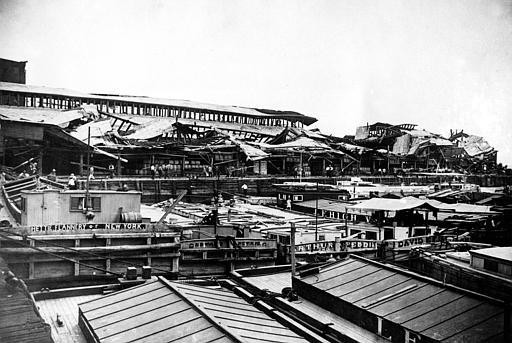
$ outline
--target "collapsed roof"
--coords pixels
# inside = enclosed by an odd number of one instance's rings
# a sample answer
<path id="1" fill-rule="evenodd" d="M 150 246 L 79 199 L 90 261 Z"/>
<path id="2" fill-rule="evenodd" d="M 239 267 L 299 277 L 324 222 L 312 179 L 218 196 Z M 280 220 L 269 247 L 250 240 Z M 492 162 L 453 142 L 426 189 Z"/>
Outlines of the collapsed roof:
<path id="1" fill-rule="evenodd" d="M 341 138 L 324 135 L 318 131 L 295 127 L 287 127 L 216 121 L 198 120 L 189 118 L 166 117 L 104 113 L 96 105 L 82 105 L 72 110 L 63 110 L 23 107 L 0 106 L 0 120 L 18 122 L 34 125 L 42 125 L 71 141 L 85 146 L 89 144 L 102 154 L 115 158 L 119 150 L 142 148 L 170 148 L 180 150 L 184 153 L 191 152 L 211 153 L 217 151 L 237 151 L 243 153 L 248 161 L 257 161 L 285 154 L 297 155 L 305 153 L 311 156 L 338 157 L 342 156 L 347 161 L 389 161 L 392 156 L 395 167 L 402 160 L 420 158 L 428 161 L 435 158 L 456 163 L 464 160 L 469 167 L 474 160 L 482 161 L 496 156 L 496 150 L 481 137 L 470 135 L 460 132 L 447 139 L 438 134 L 417 128 L 414 124 L 393 125 L 384 123 L 378 123 L 358 128 L 354 139 Z"/>

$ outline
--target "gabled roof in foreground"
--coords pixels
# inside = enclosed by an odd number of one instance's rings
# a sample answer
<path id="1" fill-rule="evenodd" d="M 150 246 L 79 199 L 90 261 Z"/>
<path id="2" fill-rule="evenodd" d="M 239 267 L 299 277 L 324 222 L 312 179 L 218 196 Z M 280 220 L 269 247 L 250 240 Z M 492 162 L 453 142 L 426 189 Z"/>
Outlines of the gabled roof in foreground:
<path id="1" fill-rule="evenodd" d="M 308 342 L 306 340 L 225 288 L 200 286 L 167 281 L 161 276 L 158 280 L 108 295 L 92 301 L 80 304 L 80 320 L 83 331 L 86 326 L 98 342 L 266 342 Z"/>
<path id="2" fill-rule="evenodd" d="M 306 285 L 317 292 L 337 303 L 332 306 L 339 307 L 349 304 L 369 314 L 386 320 L 406 329 L 436 341 L 449 342 L 478 342 L 488 340 L 498 342 L 503 341 L 504 327 L 504 311 L 500 302 L 453 287 L 446 287 L 437 282 L 403 270 L 351 255 L 348 259 L 320 268 L 318 273 L 308 275 L 297 279 L 300 284 L 293 286 L 298 288 L 299 296 L 301 284 Z"/>

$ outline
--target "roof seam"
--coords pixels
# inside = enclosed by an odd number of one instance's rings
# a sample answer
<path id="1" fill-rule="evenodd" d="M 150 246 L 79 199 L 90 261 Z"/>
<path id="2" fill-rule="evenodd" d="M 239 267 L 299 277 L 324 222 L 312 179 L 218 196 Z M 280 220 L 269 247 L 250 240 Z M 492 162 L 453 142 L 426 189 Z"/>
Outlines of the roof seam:
<path id="1" fill-rule="evenodd" d="M 173 326 L 165 327 L 164 329 L 156 331 L 141 337 L 139 337 L 133 340 L 126 342 L 127 343 L 135 342 L 148 337 L 157 333 L 163 332 L 178 326 L 195 321 L 195 320 L 200 319 L 203 317 L 199 314 L 198 316 L 183 322 L 181 322 L 178 324 Z M 190 307 L 189 309 L 185 309 L 187 310 L 191 309 Z"/>
<path id="2" fill-rule="evenodd" d="M 381 272 L 382 270 L 377 269 L 376 271 L 365 275 L 358 278 L 354 280 L 352 280 L 344 284 L 345 285 L 352 282 L 359 281 L 359 280 L 368 276 L 370 276 L 373 274 Z M 361 289 L 352 289 L 347 292 L 335 296 L 340 297 L 340 298 L 352 293 L 355 292 L 359 291 Z M 365 284 L 365 287 L 368 286 L 372 285 L 388 278 L 392 276 L 393 275 L 388 275 L 388 276 L 382 279 L 379 279 L 371 283 Z"/>
<path id="3" fill-rule="evenodd" d="M 309 277 L 317 277 L 318 282 L 317 280 L 315 283 L 315 285 L 319 284 L 319 283 L 333 279 L 339 276 L 344 275 L 351 272 L 356 270 L 362 267 L 360 266 L 359 266 L 343 273 L 334 275 L 334 276 L 320 280 L 318 280 L 318 278 L 317 274 L 314 274 Z M 323 272 L 322 270 L 319 272 Z M 308 279 L 306 278 L 305 278 L 303 279 Z"/>
<path id="4" fill-rule="evenodd" d="M 169 343 L 174 342 L 180 340 L 182 340 L 184 338 L 198 333 L 209 329 L 213 327 L 214 326 L 210 326 L 206 327 L 197 331 L 189 333 L 189 334 L 181 336 L 177 338 L 170 341 L 167 342 Z M 226 336 L 222 334 L 221 336 L 215 339 L 215 340 Z"/>
<path id="5" fill-rule="evenodd" d="M 89 309 L 90 310 L 83 311 L 83 313 L 87 313 L 91 311 L 95 310 L 114 304 L 120 303 L 126 301 L 131 300 L 134 298 L 147 294 L 161 289 L 166 287 L 160 287 L 155 289 L 154 289 L 147 291 L 147 292 L 132 296 L 131 297 L 116 301 L 116 302 L 105 304 L 104 305 Z M 127 292 L 139 287 L 135 286 L 137 287 L 127 289 L 126 291 L 112 293 L 104 296 L 106 297 L 104 299 L 102 296 L 101 300 L 103 300 L 108 297 L 121 295 L 122 294 L 126 292 Z M 143 284 L 140 286 L 148 286 L 148 284 Z M 95 299 L 96 301 L 99 299 Z M 84 304 L 79 304 L 82 305 Z"/>
<path id="6" fill-rule="evenodd" d="M 180 297 L 188 304 L 203 316 L 210 323 L 219 330 L 224 333 L 229 337 L 237 341 L 241 341 L 240 337 L 236 334 L 227 330 L 227 328 L 216 321 L 214 316 L 207 311 L 201 306 L 200 306 L 194 301 L 185 296 L 183 292 L 178 289 L 179 285 L 174 284 L 161 276 L 157 278 L 163 283 L 171 290 Z"/>
<path id="7" fill-rule="evenodd" d="M 468 330 L 481 324 L 487 321 L 504 313 L 503 311 L 500 312 L 490 316 L 487 318 L 478 322 L 471 326 L 466 328 L 467 329 L 462 330 L 457 333 L 447 337 L 443 339 L 443 341 L 451 338 L 452 337 L 457 335 L 464 331 Z M 505 331 L 501 331 L 501 332 L 494 334 L 487 339 L 487 341 L 491 338 L 498 335 L 502 334 Z"/>
<path id="8" fill-rule="evenodd" d="M 386 317 L 397 312 L 405 309 L 414 305 L 418 304 L 418 303 L 428 299 L 431 297 L 435 296 L 442 293 L 443 292 L 448 291 L 445 289 L 441 289 L 440 291 L 435 293 L 431 295 L 416 301 L 404 307 L 396 309 L 393 311 L 382 315 L 382 317 Z M 415 289 L 410 292 L 409 293 L 411 293 L 422 288 L 427 286 L 429 284 L 425 283 L 424 285 Z M 404 295 L 407 294 L 406 292 Z"/>
<path id="9" fill-rule="evenodd" d="M 472 310 L 485 304 L 486 303 L 481 302 L 480 303 L 461 312 L 444 320 L 441 322 L 433 325 L 429 327 L 422 330 L 421 332 L 423 332 L 437 326 L 442 324 L 446 322 L 464 314 Z M 487 319 L 488 319 L 501 313 L 503 312 L 500 312 L 496 314 L 486 318 Z M 463 329 L 459 331 L 458 330 L 457 334 L 463 331 L 465 331 L 465 329 Z M 473 327 L 477 325 L 481 322 L 480 320 L 480 322 L 469 327 Z"/>
<path id="10" fill-rule="evenodd" d="M 405 324 L 422 316 L 433 311 L 437 310 L 450 304 L 458 300 L 463 298 L 465 296 L 462 294 L 457 297 L 456 297 L 449 301 L 430 309 L 430 310 L 421 313 L 405 321 L 401 322 L 400 323 L 399 321 L 400 325 Z"/>
<path id="11" fill-rule="evenodd" d="M 179 299 L 178 300 L 168 303 L 164 303 L 164 305 L 158 306 L 142 312 L 138 312 L 137 314 L 121 319 L 113 321 L 110 321 L 104 325 L 96 327 L 95 329 L 99 329 L 109 325 L 121 322 L 126 320 L 131 319 L 140 315 L 151 312 L 158 309 L 174 304 L 182 300 Z M 96 318 L 88 319 L 90 321 L 105 317 L 128 309 L 132 309 L 138 305 L 128 308 L 124 308 L 121 310 L 113 312 L 110 312 L 105 315 Z M 154 300 L 158 299 L 160 298 L 154 298 L 156 299 Z"/>
<path id="12" fill-rule="evenodd" d="M 410 278 L 408 278 L 398 283 L 393 284 L 388 287 L 381 289 L 378 290 L 378 293 L 384 292 L 385 291 L 391 288 L 401 284 L 410 280 Z M 379 283 L 392 277 L 397 275 L 396 273 L 392 273 L 392 274 L 387 276 L 387 277 L 380 279 L 372 283 L 367 284 L 366 286 L 371 286 Z M 354 303 L 359 302 L 363 300 L 376 294 L 378 294 L 374 293 L 359 299 L 353 301 Z M 352 293 L 359 291 L 361 289 L 356 289 L 354 290 L 339 296 L 337 297 L 343 297 Z"/>
<path id="13" fill-rule="evenodd" d="M 356 279 L 352 279 L 352 280 L 341 283 L 329 288 L 324 289 L 325 292 L 329 291 L 335 288 L 337 288 L 339 287 L 355 281 L 357 281 L 357 279 L 361 278 L 365 277 L 374 273 L 380 269 L 378 269 L 370 272 L 364 273 L 366 274 L 361 275 Z M 344 275 L 342 274 L 337 275 L 339 276 Z M 374 267 L 373 265 L 372 267 Z M 347 273 L 343 273 L 345 274 Z"/>
<path id="14" fill-rule="evenodd" d="M 252 322 L 244 320 L 234 320 L 227 317 L 224 317 L 220 315 L 215 315 L 216 319 L 217 318 L 228 320 L 232 320 L 236 322 L 245 323 L 254 324 L 254 322 Z M 267 324 L 265 324 L 265 326 L 270 327 L 282 329 L 287 327 L 273 325 Z M 266 318 L 254 318 L 256 319 L 266 320 L 271 322 L 275 322 L 274 321 L 273 319 L 269 317 L 268 319 Z M 253 318 L 255 317 L 251 317 Z"/>
<path id="15" fill-rule="evenodd" d="M 199 300 L 194 300 L 196 301 L 204 304 L 218 306 L 226 308 L 232 308 L 231 306 L 222 304 L 216 304 L 211 302 Z M 255 313 L 259 313 L 261 312 L 255 309 L 254 308 L 254 307 L 249 304 L 247 304 L 247 306 L 248 308 L 243 309 L 239 309 L 242 311 L 246 311 Z"/>
<path id="16" fill-rule="evenodd" d="M 111 334 L 106 336 L 102 336 L 101 338 L 102 340 L 113 336 L 121 334 L 124 332 L 147 325 L 153 322 L 154 322 L 154 320 L 150 320 L 150 321 L 142 323 L 139 324 L 131 327 L 129 329 L 114 333 Z M 192 310 L 192 308 L 186 308 L 179 311 L 168 314 L 157 319 L 157 320 L 161 320 L 184 312 L 187 311 Z M 170 328 L 175 327 L 184 323 L 189 322 L 187 321 L 176 325 L 169 327 L 166 328 L 166 330 Z M 149 333 L 148 335 L 135 339 L 137 340 L 141 338 L 149 336 Z M 150 334 L 152 334 L 157 333 L 163 331 L 161 330 L 162 331 L 157 331 Z M 199 315 L 196 319 L 201 317 Z"/>
<path id="17" fill-rule="evenodd" d="M 392 296 L 385 301 L 379 302 L 369 306 L 366 308 L 373 308 L 374 306 L 378 306 L 387 302 L 387 300 L 392 300 L 396 299 L 396 298 L 409 293 L 419 288 L 415 287 L 407 291 L 397 294 L 394 295 L 396 296 Z M 415 279 L 410 277 L 406 277 L 404 280 L 385 288 L 381 291 L 386 291 L 394 287 L 399 286 L 412 280 L 412 281 L 416 281 Z M 366 297 L 361 299 L 354 302 L 359 302 L 369 297 Z M 371 295 L 374 295 L 378 293 L 375 293 Z"/>

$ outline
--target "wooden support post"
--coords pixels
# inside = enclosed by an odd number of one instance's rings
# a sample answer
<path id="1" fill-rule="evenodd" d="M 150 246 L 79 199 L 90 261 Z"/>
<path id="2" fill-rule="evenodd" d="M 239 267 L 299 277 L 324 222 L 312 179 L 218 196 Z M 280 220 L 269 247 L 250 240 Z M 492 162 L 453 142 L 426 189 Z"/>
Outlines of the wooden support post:
<path id="1" fill-rule="evenodd" d="M 118 178 L 120 176 L 122 171 L 122 167 L 119 153 L 118 152 L 117 165 L 117 174 Z"/>
<path id="2" fill-rule="evenodd" d="M 30 256 L 29 261 L 29 263 L 28 268 L 29 266 L 28 275 L 29 279 L 34 279 L 35 277 L 35 269 L 34 256 Z M 30 240 L 29 244 L 31 247 L 35 247 L 35 242 L 34 240 Z"/>
<path id="3" fill-rule="evenodd" d="M 74 276 L 79 276 L 80 272 L 80 267 L 79 263 L 74 263 Z"/>
<path id="4" fill-rule="evenodd" d="M 42 175 L 43 171 L 43 151 L 42 149 L 39 151 L 38 158 L 37 173 L 38 175 Z"/>
<path id="5" fill-rule="evenodd" d="M 334 249 L 336 252 L 340 252 L 341 250 L 341 242 L 340 237 L 335 237 Z"/>
<path id="6" fill-rule="evenodd" d="M 290 246 L 291 266 L 291 272 L 292 280 L 296 275 L 296 268 L 295 249 L 295 238 L 296 230 L 295 223 L 291 222 L 293 223 L 290 223 L 291 228 L 290 233 Z"/>
<path id="7" fill-rule="evenodd" d="M 172 260 L 172 270 L 170 271 L 174 272 L 178 272 L 179 270 L 179 257 L 173 257 Z"/>
<path id="8" fill-rule="evenodd" d="M 28 271 L 28 275 L 29 279 L 34 279 L 35 277 L 35 265 L 33 261 L 33 257 L 30 257 L 30 262 L 28 264 L 29 269 Z"/>
<path id="9" fill-rule="evenodd" d="M 79 175 L 82 176 L 83 176 L 84 157 L 82 152 L 81 154 L 80 152 L 79 168 Z"/>

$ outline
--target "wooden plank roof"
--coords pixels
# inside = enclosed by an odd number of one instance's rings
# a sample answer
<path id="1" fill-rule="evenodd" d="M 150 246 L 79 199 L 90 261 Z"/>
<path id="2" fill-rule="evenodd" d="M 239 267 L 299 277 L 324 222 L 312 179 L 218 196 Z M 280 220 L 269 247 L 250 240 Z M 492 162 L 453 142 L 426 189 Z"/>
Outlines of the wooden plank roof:
<path id="1" fill-rule="evenodd" d="M 431 338 L 437 341 L 454 341 L 456 337 L 472 337 L 471 341 L 481 341 L 497 337 L 503 334 L 504 328 L 503 323 L 504 311 L 499 302 L 449 287 L 444 287 L 438 283 L 407 272 L 358 257 L 352 256 L 347 259 L 321 269 L 318 273 L 302 277 L 301 281 L 343 301 L 356 306 L 372 314 L 397 324 L 409 330 Z"/>
<path id="2" fill-rule="evenodd" d="M 78 325 L 78 305 L 79 303 L 96 299 L 102 296 L 101 294 L 85 294 L 83 295 L 73 296 L 58 298 L 50 298 L 37 300 L 37 305 L 40 310 L 41 315 L 51 327 L 52 337 L 55 343 L 85 343 L 87 342 Z M 57 314 L 62 324 L 57 323 Z"/>
<path id="3" fill-rule="evenodd" d="M 99 299 L 80 304 L 80 317 L 93 333 L 98 342 L 159 342 L 163 341 L 206 342 L 308 342 L 304 338 L 298 335 L 269 316 L 243 300 L 232 292 L 219 286 L 215 288 L 171 282 L 159 277 L 158 280 L 105 296 Z"/>

